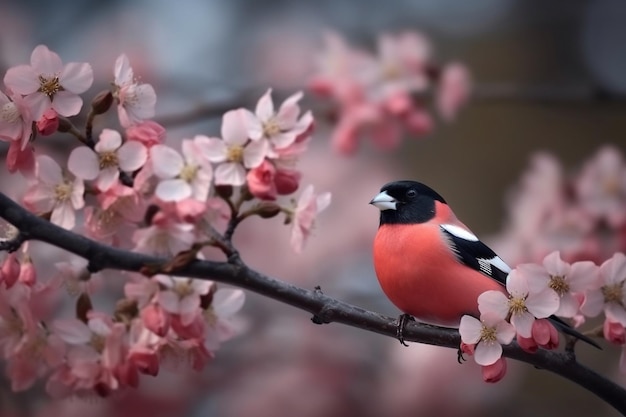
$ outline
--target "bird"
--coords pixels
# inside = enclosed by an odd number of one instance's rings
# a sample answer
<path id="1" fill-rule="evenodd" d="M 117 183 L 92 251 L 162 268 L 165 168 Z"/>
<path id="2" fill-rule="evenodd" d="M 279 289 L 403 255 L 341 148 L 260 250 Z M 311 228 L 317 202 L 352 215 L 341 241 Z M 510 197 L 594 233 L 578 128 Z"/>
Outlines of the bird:
<path id="1" fill-rule="evenodd" d="M 427 185 L 416 181 L 400 180 L 385 184 L 369 203 L 380 209 L 380 221 L 373 245 L 373 262 L 376 275 L 383 291 L 390 301 L 404 313 L 398 318 L 398 339 L 405 345 L 402 332 L 407 320 L 415 318 L 423 323 L 448 328 L 458 328 L 462 315 L 470 315 L 479 319 L 478 296 L 488 290 L 498 291 L 508 296 L 506 289 L 506 280 L 511 268 L 489 247 L 478 238 L 465 224 L 460 221 L 442 196 Z M 566 322 L 554 315 L 548 319 L 560 331 L 600 348 L 596 342 L 575 330 Z"/>

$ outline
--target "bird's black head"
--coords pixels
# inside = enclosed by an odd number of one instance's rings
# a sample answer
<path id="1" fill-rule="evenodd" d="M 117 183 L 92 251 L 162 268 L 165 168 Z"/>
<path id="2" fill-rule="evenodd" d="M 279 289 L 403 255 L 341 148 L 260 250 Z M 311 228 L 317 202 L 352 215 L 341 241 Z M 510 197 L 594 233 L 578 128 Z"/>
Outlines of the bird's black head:
<path id="1" fill-rule="evenodd" d="M 429 187 L 421 183 L 414 181 L 405 180 L 387 183 L 381 188 L 380 193 L 369 202 L 381 210 L 380 220 L 380 224 L 408 224 L 423 223 L 433 218 L 435 214 L 435 200 L 445 204 L 445 200 L 439 194 Z"/>

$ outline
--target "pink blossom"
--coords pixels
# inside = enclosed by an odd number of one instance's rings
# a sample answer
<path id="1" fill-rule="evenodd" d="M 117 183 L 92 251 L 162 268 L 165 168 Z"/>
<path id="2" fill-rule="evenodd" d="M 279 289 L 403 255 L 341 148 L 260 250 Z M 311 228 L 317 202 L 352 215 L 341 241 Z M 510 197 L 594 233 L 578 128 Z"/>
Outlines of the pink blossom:
<path id="1" fill-rule="evenodd" d="M 44 136 L 50 135 L 56 132 L 58 128 L 59 123 L 58 115 L 54 109 L 47 109 L 44 113 L 40 119 L 36 121 L 37 132 Z"/>
<path id="2" fill-rule="evenodd" d="M 518 268 L 512 270 L 507 279 L 506 287 L 509 294 L 509 297 L 498 291 L 487 291 L 479 296 L 478 300 L 480 313 L 493 312 L 503 319 L 510 315 L 510 320 L 520 336 L 531 337 L 533 323 L 536 318 L 545 318 L 555 313 L 559 306 L 559 296 L 555 291 L 548 287 L 548 283 L 541 278 L 541 267 L 535 264 L 534 268 L 528 266 L 522 269 Z"/>
<path id="3" fill-rule="evenodd" d="M 35 170 L 36 165 L 35 160 L 34 149 L 32 145 L 27 145 L 23 150 L 19 141 L 11 141 L 6 158 L 6 162 L 7 170 L 11 173 L 18 171 L 27 178 L 31 178 Z"/>
<path id="4" fill-rule="evenodd" d="M 159 213 L 153 218 L 153 225 L 136 230 L 133 235 L 132 240 L 135 245 L 133 250 L 140 252 L 157 256 L 169 257 L 173 256 L 182 251 L 189 249 L 195 241 L 194 226 L 190 224 L 178 222 L 168 218 Z"/>
<path id="5" fill-rule="evenodd" d="M 204 203 L 208 197 L 213 172 L 210 163 L 200 155 L 198 143 L 206 143 L 211 140 L 204 136 L 198 135 L 193 139 L 183 139 L 182 144 L 182 150 L 183 156 L 173 149 L 164 145 L 155 145 L 150 150 L 151 161 L 154 175 L 161 179 L 155 191 L 157 197 L 166 202 L 172 201 L 177 202 L 191 197 Z"/>
<path id="6" fill-rule="evenodd" d="M 550 350 L 558 347 L 559 343 L 559 336 L 556 329 L 548 319 L 536 319 L 533 323 L 530 337 L 524 337 L 518 334 L 517 337 L 517 341 L 521 348 L 529 353 L 533 353 L 537 351 L 539 347 Z"/>
<path id="7" fill-rule="evenodd" d="M 122 54 L 116 59 L 114 70 L 114 95 L 118 102 L 118 114 L 121 125 L 126 128 L 140 123 L 154 116 L 156 101 L 156 94 L 153 87 L 149 84 L 139 84 L 135 78 L 133 70 L 126 55 Z"/>
<path id="8" fill-rule="evenodd" d="M 626 280 L 626 256 L 622 253 L 616 253 L 613 257 L 607 260 L 600 266 L 598 279 L 596 285 L 588 290 L 585 296 L 585 299 L 580 309 L 585 316 L 594 317 L 604 311 L 607 319 L 620 324 L 626 327 L 626 311 L 624 307 L 626 304 L 626 286 L 624 285 Z"/>
<path id="9" fill-rule="evenodd" d="M 484 381 L 488 383 L 495 383 L 501 380 L 505 376 L 507 369 L 507 364 L 505 358 L 501 357 L 493 364 L 482 367 L 482 376 Z"/>
<path id="10" fill-rule="evenodd" d="M 53 264 L 58 271 L 58 276 L 69 295 L 76 297 L 82 294 L 92 295 L 103 286 L 102 278 L 99 273 L 90 273 L 87 268 L 88 262 L 82 258 L 74 258 L 70 261 L 58 262 Z"/>
<path id="11" fill-rule="evenodd" d="M 162 144 L 166 136 L 166 132 L 165 128 L 156 122 L 151 120 L 147 120 L 138 124 L 128 127 L 125 132 L 128 140 L 139 141 L 149 148 L 157 144 Z"/>
<path id="12" fill-rule="evenodd" d="M 614 322 L 607 318 L 604 320 L 603 327 L 603 335 L 606 340 L 610 342 L 615 344 L 622 345 L 626 344 L 626 330 L 622 324 Z"/>
<path id="13" fill-rule="evenodd" d="M 53 159 L 46 155 L 40 155 L 36 157 L 37 165 L 35 179 L 27 190 L 23 200 L 26 207 L 38 214 L 51 213 L 50 221 L 67 229 L 72 229 L 75 224 L 75 210 L 81 209 L 84 205 L 84 185 L 80 178 L 71 179 L 64 176 L 60 167 Z"/>
<path id="14" fill-rule="evenodd" d="M 29 287 L 18 282 L 9 289 L 0 286 L 0 352 L 3 358 L 7 359 L 17 354 L 29 344 L 35 336 L 37 332 L 36 324 L 30 304 L 30 299 L 32 291 Z"/>
<path id="15" fill-rule="evenodd" d="M 19 261 L 17 256 L 17 252 L 13 252 L 8 254 L 1 263 L 0 268 L 0 282 L 4 282 L 7 289 L 9 289 L 18 281 L 21 270 L 21 265 Z"/>
<path id="16" fill-rule="evenodd" d="M 276 168 L 271 162 L 266 159 L 262 164 L 248 172 L 246 177 L 248 188 L 252 195 L 263 200 L 275 200 L 277 196 L 277 190 L 275 178 L 276 174 Z"/>
<path id="17" fill-rule="evenodd" d="M 315 221 L 318 214 L 329 206 L 331 201 L 331 194 L 327 192 L 315 196 L 312 184 L 305 188 L 300 196 L 296 206 L 294 210 L 292 219 L 293 225 L 291 237 L 291 244 L 296 253 L 300 253 L 306 240 L 310 235 L 315 225 Z"/>
<path id="18" fill-rule="evenodd" d="M 50 333 L 46 330 L 39 328 L 20 349 L 17 353 L 9 358 L 7 362 L 7 375 L 11 381 L 11 386 L 13 391 L 23 391 L 30 388 L 42 377 L 61 364 L 65 353 L 66 347 L 62 340 L 57 336 Z"/>
<path id="19" fill-rule="evenodd" d="M 86 146 L 75 148 L 70 155 L 68 162 L 68 169 L 76 176 L 84 180 L 96 180 L 97 187 L 102 191 L 106 191 L 117 182 L 120 170 L 126 172 L 134 172 L 143 166 L 147 160 L 147 148 L 138 141 L 127 141 L 122 144 L 122 138 L 118 131 L 104 128 L 94 150 Z"/>
<path id="20" fill-rule="evenodd" d="M 166 335 L 170 327 L 170 315 L 157 303 L 150 303 L 140 310 L 140 317 L 145 327 L 157 335 L 163 337 Z"/>
<path id="21" fill-rule="evenodd" d="M 458 111 L 467 101 L 469 97 L 471 86 L 471 82 L 469 72 L 465 66 L 459 63 L 454 63 L 448 65 L 444 68 L 439 81 L 438 90 L 436 100 L 437 107 L 439 112 L 445 120 L 452 121 L 455 117 Z"/>
<path id="22" fill-rule="evenodd" d="M 512 325 L 496 314 L 492 312 L 481 313 L 480 320 L 468 315 L 464 315 L 461 319 L 459 330 L 463 344 L 475 344 L 474 357 L 477 364 L 485 366 L 493 364 L 502 356 L 502 344 L 509 344 L 515 336 L 515 329 Z"/>
<path id="23" fill-rule="evenodd" d="M 248 136 L 251 140 L 256 141 L 264 138 L 268 140 L 272 146 L 278 149 L 287 147 L 294 143 L 297 137 L 308 130 L 313 123 L 313 117 L 311 112 L 307 112 L 299 119 L 300 108 L 298 102 L 302 97 L 302 92 L 295 93 L 284 101 L 277 112 L 275 112 L 271 94 L 272 90 L 268 89 L 267 91 L 259 100 L 254 114 L 246 110 L 247 120 L 247 130 Z"/>
<path id="24" fill-rule="evenodd" d="M 245 293 L 239 289 L 229 289 L 219 288 L 213 295 L 211 306 L 204 311 L 203 316 L 208 328 L 205 337 L 205 345 L 209 351 L 216 351 L 220 344 L 234 336 L 235 330 L 231 322 L 231 318 L 243 307 L 245 300 Z"/>
<path id="25" fill-rule="evenodd" d="M 576 184 L 580 204 L 596 218 L 606 219 L 610 226 L 619 227 L 626 224 L 626 164 L 619 150 L 612 146 L 605 146 L 598 151 L 594 157 L 585 164 Z"/>
<path id="26" fill-rule="evenodd" d="M 93 82 L 93 72 L 90 64 L 72 62 L 64 65 L 58 55 L 50 50 L 44 45 L 39 45 L 32 52 L 30 65 L 22 65 L 10 68 L 4 78 L 5 85 L 14 92 L 25 96 L 25 101 L 30 109 L 34 120 L 39 120 L 48 109 L 52 109 L 62 116 L 68 117 L 78 114 L 82 106 L 82 100 L 79 95 L 87 90 Z"/>
<path id="27" fill-rule="evenodd" d="M 544 258 L 543 265 L 548 275 L 549 287 L 555 291 L 560 297 L 559 309 L 554 313 L 559 316 L 571 318 L 577 314 L 581 303 L 580 297 L 576 295 L 581 294 L 594 285 L 597 280 L 598 268 L 592 261 L 581 261 L 570 265 L 562 260 L 558 251 L 551 253 Z"/>
<path id="28" fill-rule="evenodd" d="M 239 186 L 244 185 L 246 180 L 246 170 L 258 167 L 264 160 L 268 151 L 268 143 L 265 139 L 249 140 L 246 126 L 247 114 L 245 109 L 230 110 L 223 115 L 221 130 L 222 139 L 216 138 L 210 138 L 197 144 L 200 152 L 208 161 L 219 164 L 215 171 L 215 184 Z"/>
<path id="29" fill-rule="evenodd" d="M 179 315 L 183 325 L 188 325 L 201 313 L 200 306 L 200 296 L 206 295 L 210 291 L 212 284 L 210 281 L 197 279 L 181 278 L 162 275 L 158 275 L 154 278 L 166 289 L 158 293 L 157 299 L 161 307 L 170 314 L 175 314 Z"/>
<path id="30" fill-rule="evenodd" d="M 0 91 L 0 140 L 4 140 L 15 141 L 19 143 L 19 149 L 24 150 L 28 144 L 32 134 L 32 123 L 33 121 L 30 110 L 20 95 L 6 95 Z"/>

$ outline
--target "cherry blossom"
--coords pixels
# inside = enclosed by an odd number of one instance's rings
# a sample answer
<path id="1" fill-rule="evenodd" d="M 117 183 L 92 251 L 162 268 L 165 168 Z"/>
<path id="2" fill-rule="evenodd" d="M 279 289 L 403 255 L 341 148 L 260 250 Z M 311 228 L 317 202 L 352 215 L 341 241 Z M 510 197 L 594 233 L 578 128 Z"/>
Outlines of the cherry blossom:
<path id="1" fill-rule="evenodd" d="M 607 319 L 621 324 L 622 326 L 626 326 L 626 311 L 624 306 L 626 305 L 626 287 L 624 284 L 626 280 L 626 256 L 622 253 L 616 253 L 613 257 L 605 261 L 599 268 L 599 275 L 595 287 L 588 290 L 585 295 L 585 299 L 581 307 L 581 312 L 588 317 L 595 317 L 604 311 Z"/>
<path id="2" fill-rule="evenodd" d="M 84 207 L 84 188 L 83 181 L 79 178 L 71 179 L 64 175 L 60 167 L 53 159 L 46 155 L 40 155 L 36 157 L 37 165 L 35 179 L 26 192 L 23 200 L 26 207 L 37 213 L 51 213 L 50 221 L 67 229 L 72 229 L 75 225 L 75 211 Z"/>
<path id="3" fill-rule="evenodd" d="M 78 114 L 82 106 L 82 100 L 79 95 L 87 90 L 93 82 L 93 72 L 91 66 L 86 63 L 71 62 L 64 65 L 58 55 L 50 50 L 44 45 L 39 45 L 32 51 L 30 65 L 21 65 L 7 69 L 4 79 L 4 83 L 11 91 L 25 96 L 25 101 L 30 110 L 34 120 L 39 120 L 48 109 L 52 109 L 62 116 L 68 117 Z"/>
<path id="4" fill-rule="evenodd" d="M 247 129 L 248 137 L 255 141 L 263 138 L 268 139 L 272 146 L 278 149 L 287 147 L 294 143 L 297 137 L 310 129 L 313 122 L 313 117 L 310 111 L 299 118 L 300 109 L 298 102 L 303 96 L 302 92 L 295 93 L 284 101 L 277 112 L 275 111 L 271 95 L 273 90 L 269 89 L 259 100 L 254 114 L 246 109 L 247 121 Z"/>
<path id="5" fill-rule="evenodd" d="M 245 293 L 239 289 L 232 289 L 218 288 L 213 295 L 211 304 L 203 313 L 203 317 L 209 329 L 204 338 L 206 347 L 210 351 L 215 351 L 219 348 L 220 344 L 234 336 L 235 330 L 231 322 L 231 318 L 243 307 L 245 300 Z"/>
<path id="6" fill-rule="evenodd" d="M 548 286 L 557 293 L 560 297 L 559 309 L 554 313 L 558 316 L 572 318 L 577 314 L 581 303 L 581 298 L 577 295 L 582 295 L 586 290 L 593 287 L 597 279 L 598 268 L 592 261 L 583 261 L 572 264 L 567 263 L 562 260 L 558 251 L 555 251 L 545 257 L 543 265 L 548 275 L 549 282 Z"/>
<path id="7" fill-rule="evenodd" d="M 0 140 L 17 141 L 20 145 L 21 150 L 25 149 L 32 135 L 32 124 L 33 120 L 29 109 L 21 96 L 16 94 L 7 96 L 0 91 Z"/>
<path id="8" fill-rule="evenodd" d="M 189 249 L 195 241 L 194 230 L 194 226 L 190 224 L 179 222 L 169 218 L 159 213 L 153 219 L 152 225 L 137 230 L 133 233 L 132 240 L 135 245 L 133 249 L 140 252 L 157 256 L 169 257 L 175 255 L 181 251 Z"/>
<path id="9" fill-rule="evenodd" d="M 74 258 L 69 261 L 59 262 L 53 264 L 58 271 L 58 275 L 62 284 L 66 289 L 69 295 L 75 297 L 84 294 L 92 295 L 102 287 L 102 279 L 99 273 L 91 274 L 87 268 L 88 262 L 81 258 Z"/>
<path id="10" fill-rule="evenodd" d="M 155 191 L 156 196 L 164 201 L 180 201 L 191 197 L 203 203 L 208 199 L 212 176 L 212 168 L 210 164 L 199 152 L 199 143 L 207 144 L 210 139 L 198 134 L 193 140 L 187 139 L 182 140 L 182 150 L 183 156 L 173 149 L 164 145 L 155 145 L 150 150 L 151 159 L 154 175 L 161 179 Z"/>
<path id="11" fill-rule="evenodd" d="M 268 143 L 265 139 L 249 140 L 246 122 L 248 117 L 245 109 L 227 111 L 223 116 L 221 130 L 222 139 L 216 138 L 210 138 L 197 144 L 199 150 L 208 161 L 220 164 L 215 168 L 214 179 L 216 185 L 227 185 L 240 186 L 245 184 L 246 178 L 246 170 L 258 167 L 264 160 L 268 152 Z"/>
<path id="12" fill-rule="evenodd" d="M 153 88 L 150 84 L 139 84 L 135 78 L 133 70 L 126 55 L 122 54 L 116 60 L 114 68 L 114 96 L 118 102 L 118 115 L 121 125 L 126 128 L 136 125 L 154 116 L 156 101 L 156 94 Z"/>
<path id="13" fill-rule="evenodd" d="M 147 160 L 147 151 L 144 145 L 136 141 L 127 141 L 123 143 L 119 132 L 109 129 L 104 129 L 101 134 L 94 150 L 86 146 L 75 148 L 70 155 L 68 162 L 68 169 L 76 176 L 84 180 L 96 180 L 96 184 L 100 191 L 105 191 L 112 187 L 117 181 L 121 172 L 134 172 L 143 166 Z"/>
<path id="14" fill-rule="evenodd" d="M 6 157 L 6 164 L 7 170 L 11 173 L 18 171 L 26 178 L 32 178 L 36 167 L 34 149 L 32 146 L 27 144 L 25 148 L 22 149 L 20 141 L 11 141 L 9 147 Z"/>
<path id="15" fill-rule="evenodd" d="M 493 312 L 503 319 L 510 317 L 510 321 L 520 336 L 531 337 L 533 323 L 536 318 L 545 318 L 555 313 L 559 306 L 559 296 L 555 291 L 548 287 L 548 283 L 542 278 L 542 268 L 537 265 L 527 265 L 524 269 L 517 268 L 511 271 L 507 279 L 506 287 L 509 294 L 509 297 L 498 291 L 487 291 L 479 296 L 478 300 L 480 313 Z"/>
<path id="16" fill-rule="evenodd" d="M 303 190 L 299 198 L 296 206 L 293 212 L 293 216 L 292 220 L 293 224 L 291 238 L 291 244 L 296 253 L 301 253 L 306 240 L 311 233 L 315 225 L 315 221 L 318 214 L 329 206 L 331 201 L 331 194 L 327 192 L 317 195 L 314 194 L 314 187 L 310 185 Z"/>
<path id="17" fill-rule="evenodd" d="M 618 227 L 626 224 L 626 162 L 617 148 L 610 146 L 604 146 L 584 166 L 576 183 L 580 203 L 584 209 L 597 218 L 604 219 L 613 227 Z"/>
<path id="18" fill-rule="evenodd" d="M 469 98 L 471 86 L 471 81 L 468 69 L 463 65 L 459 63 L 454 63 L 446 66 L 443 70 L 439 84 L 436 99 L 437 108 L 443 118 L 450 121 L 454 119 L 459 109 L 466 103 Z"/>
<path id="19" fill-rule="evenodd" d="M 164 275 L 158 275 L 154 277 L 159 283 L 165 287 L 165 290 L 159 292 L 157 298 L 160 305 L 163 309 L 171 314 L 176 314 L 180 316 L 181 322 L 184 326 L 189 324 L 201 313 L 200 308 L 200 297 L 209 293 L 213 283 L 209 281 L 205 280 L 173 277 Z"/>
<path id="20" fill-rule="evenodd" d="M 481 313 L 480 320 L 468 315 L 464 315 L 461 319 L 459 330 L 463 343 L 476 345 L 474 351 L 474 360 L 480 365 L 491 365 L 497 361 L 502 355 L 502 344 L 509 344 L 514 338 L 516 333 L 514 327 L 497 314 L 492 312 Z"/>

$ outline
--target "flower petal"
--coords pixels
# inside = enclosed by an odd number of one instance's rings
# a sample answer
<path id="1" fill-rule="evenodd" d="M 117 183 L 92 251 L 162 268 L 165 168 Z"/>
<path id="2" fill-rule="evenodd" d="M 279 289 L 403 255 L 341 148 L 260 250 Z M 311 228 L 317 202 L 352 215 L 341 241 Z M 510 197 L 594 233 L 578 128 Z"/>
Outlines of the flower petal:
<path id="1" fill-rule="evenodd" d="M 481 342 L 476 346 L 474 353 L 474 358 L 477 364 L 485 366 L 491 365 L 497 361 L 502 355 L 502 347 L 499 343 L 495 342 Z"/>
<path id="2" fill-rule="evenodd" d="M 51 106 L 59 115 L 67 117 L 77 115 L 80 111 L 83 103 L 82 98 L 75 94 L 69 91 L 58 91 L 54 96 Z"/>
<path id="3" fill-rule="evenodd" d="M 222 163 L 216 168 L 215 175 L 215 185 L 227 185 L 240 186 L 246 183 L 246 177 L 244 168 L 240 164 L 234 163 Z"/>
<path id="4" fill-rule="evenodd" d="M 459 328 L 459 332 L 461 336 L 462 343 L 471 344 L 475 344 L 480 341 L 483 327 L 483 325 L 480 320 L 468 315 L 464 315 L 461 319 Z"/>
<path id="5" fill-rule="evenodd" d="M 68 91 L 75 94 L 81 94 L 91 87 L 93 80 L 93 71 L 91 66 L 87 63 L 69 62 L 71 63 L 66 64 L 59 77 L 59 83 Z"/>
<path id="6" fill-rule="evenodd" d="M 118 149 L 117 153 L 119 166 L 122 171 L 129 172 L 136 171 L 144 165 L 147 159 L 147 149 L 143 144 L 137 141 L 127 141 Z"/>
<path id="7" fill-rule="evenodd" d="M 160 182 L 155 189 L 155 193 L 160 200 L 167 202 L 174 202 L 183 200 L 190 197 L 192 194 L 192 188 L 187 182 L 181 179 L 168 179 Z"/>
<path id="8" fill-rule="evenodd" d="M 237 145 L 244 145 L 248 138 L 246 120 L 246 114 L 244 109 L 230 110 L 224 114 L 222 119 L 221 134 L 224 141 L 228 146 Z"/>
<path id="9" fill-rule="evenodd" d="M 502 293 L 498 291 L 491 290 L 483 293 L 478 297 L 479 310 L 481 314 L 485 314 L 489 312 L 493 312 L 501 319 L 505 319 L 509 312 L 508 300 L 507 296 Z"/>
<path id="10" fill-rule="evenodd" d="M 86 146 L 82 146 L 74 149 L 70 154 L 68 162 L 68 170 L 77 177 L 86 180 L 93 180 L 97 178 L 99 173 L 99 159 L 95 152 Z"/>
<path id="11" fill-rule="evenodd" d="M 235 314 L 243 307 L 245 300 L 245 293 L 239 289 L 219 289 L 213 296 L 212 306 L 216 314 L 217 315 L 222 318 L 228 318 Z"/>
<path id="12" fill-rule="evenodd" d="M 257 117 L 260 121 L 264 122 L 270 119 L 274 114 L 274 108 L 272 98 L 271 96 L 272 90 L 270 87 L 266 92 L 258 101 L 256 106 L 255 113 Z"/>

